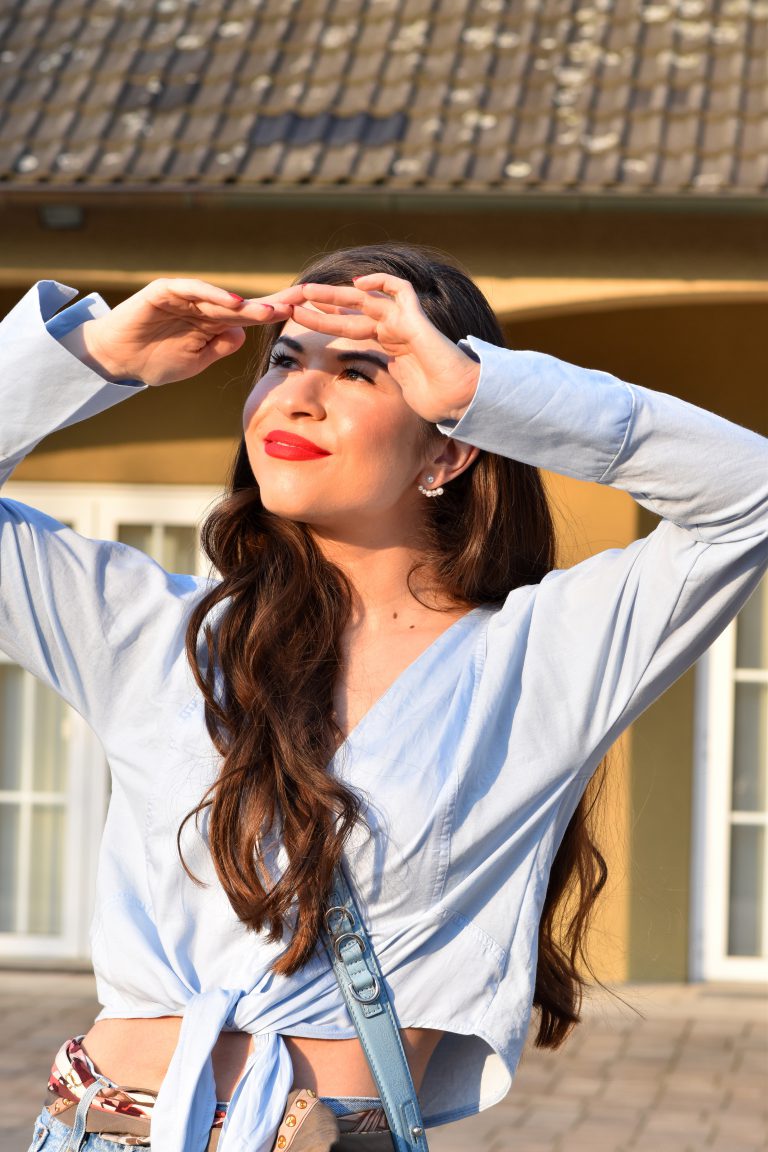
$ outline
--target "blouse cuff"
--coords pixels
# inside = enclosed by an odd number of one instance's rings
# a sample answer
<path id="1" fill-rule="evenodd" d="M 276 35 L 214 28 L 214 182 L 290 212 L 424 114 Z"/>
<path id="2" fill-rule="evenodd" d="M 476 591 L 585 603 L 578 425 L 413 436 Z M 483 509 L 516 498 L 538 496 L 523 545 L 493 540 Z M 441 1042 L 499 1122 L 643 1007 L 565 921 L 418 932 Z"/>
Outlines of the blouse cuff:
<path id="1" fill-rule="evenodd" d="M 608 373 L 583 368 L 541 352 L 504 349 L 472 336 L 458 346 L 471 349 L 480 360 L 481 370 L 475 395 L 459 421 L 444 420 L 437 426 L 442 433 L 485 450 L 576 478 L 600 481 L 622 449 L 633 409 L 632 387 Z"/>

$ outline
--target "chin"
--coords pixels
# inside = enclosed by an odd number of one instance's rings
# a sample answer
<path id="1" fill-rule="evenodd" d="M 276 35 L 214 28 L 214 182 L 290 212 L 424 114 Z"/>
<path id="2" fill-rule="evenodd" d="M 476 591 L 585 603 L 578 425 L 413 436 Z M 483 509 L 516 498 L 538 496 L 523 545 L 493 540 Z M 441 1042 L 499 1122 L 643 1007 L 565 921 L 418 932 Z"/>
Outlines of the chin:
<path id="1" fill-rule="evenodd" d="M 327 512 L 327 507 L 319 508 L 316 500 L 308 500 L 296 493 L 274 492 L 260 486 L 260 494 L 263 507 L 275 516 L 299 522 L 310 522 L 317 518 L 322 518 L 323 512 Z"/>

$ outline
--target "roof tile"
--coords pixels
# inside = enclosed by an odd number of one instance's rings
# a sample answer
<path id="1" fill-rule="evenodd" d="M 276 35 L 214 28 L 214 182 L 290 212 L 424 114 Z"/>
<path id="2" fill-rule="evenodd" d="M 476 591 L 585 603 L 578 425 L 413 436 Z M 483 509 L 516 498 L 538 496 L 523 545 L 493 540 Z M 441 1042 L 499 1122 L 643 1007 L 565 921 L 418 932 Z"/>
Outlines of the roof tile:
<path id="1" fill-rule="evenodd" d="M 503 179 L 503 172 L 505 160 L 505 155 L 499 148 L 492 148 L 487 151 L 479 151 L 475 153 L 469 179 L 471 183 L 478 186 L 489 185 L 493 186 L 499 184 Z"/>
<path id="2" fill-rule="evenodd" d="M 549 156 L 549 162 L 546 169 L 546 182 L 555 187 L 574 185 L 578 183 L 583 158 L 580 152 L 574 148 L 560 147 L 551 148 Z"/>
<path id="3" fill-rule="evenodd" d="M 601 153 L 594 153 L 587 159 L 581 174 L 580 183 L 581 188 L 597 190 L 613 186 L 619 182 L 621 171 L 621 157 L 614 148 Z"/>
<path id="4" fill-rule="evenodd" d="M 168 169 L 168 176 L 171 180 L 178 181 L 194 180 L 205 165 L 209 152 L 209 145 L 207 141 L 185 148 L 175 147 L 173 157 Z"/>
<path id="5" fill-rule="evenodd" d="M 725 155 L 731 158 L 733 157 L 738 138 L 740 123 L 737 117 L 711 119 L 705 122 L 699 144 L 701 154 L 706 157 L 713 155 Z"/>
<path id="6" fill-rule="evenodd" d="M 663 158 L 661 169 L 661 178 L 665 186 L 670 188 L 683 189 L 690 187 L 696 163 L 695 153 L 692 149 L 672 155 L 668 155 Z"/>
<path id="7" fill-rule="evenodd" d="M 642 155 L 625 155 L 620 158 L 620 171 L 623 184 L 637 188 L 651 187 L 655 184 L 658 158 L 658 154 L 655 150 Z"/>
<path id="8" fill-rule="evenodd" d="M 338 117 L 349 117 L 366 112 L 371 105 L 376 86 L 375 81 L 370 81 L 365 84 L 346 85 L 339 93 L 334 105 L 334 111 Z"/>
<path id="9" fill-rule="evenodd" d="M 754 155 L 741 157 L 738 162 L 738 183 L 740 187 L 752 188 L 758 191 L 768 191 L 768 150 Z"/>
<path id="10" fill-rule="evenodd" d="M 765 189 L 768 146 L 768 4 L 694 0 L 581 0 L 393 0 L 232 0 L 220 7 L 184 0 L 24 0 L 0 11 L 0 180 L 29 190 L 39 184 L 158 185 L 285 184 L 504 187 L 510 194 L 535 188 L 619 193 L 660 191 L 707 196 Z"/>
<path id="11" fill-rule="evenodd" d="M 743 156 L 750 157 L 763 153 L 768 157 L 768 117 L 760 117 L 753 119 L 746 119 L 741 122 L 741 138 L 740 145 Z"/>
<path id="12" fill-rule="evenodd" d="M 626 143 L 626 149 L 631 154 L 642 153 L 652 150 L 656 151 L 660 148 L 665 128 L 665 116 L 660 112 L 639 116 L 632 121 Z"/>
<path id="13" fill-rule="evenodd" d="M 731 181 L 734 164 L 734 159 L 732 155 L 717 154 L 705 157 L 699 157 L 692 179 L 693 186 L 706 191 L 716 191 L 727 185 Z"/>
<path id="14" fill-rule="evenodd" d="M 700 119 L 696 112 L 680 115 L 670 117 L 667 123 L 665 143 L 665 151 L 674 156 L 678 155 L 684 152 L 694 152 L 699 132 Z"/>
<path id="15" fill-rule="evenodd" d="M 307 182 L 312 176 L 318 164 L 322 150 L 322 144 L 319 139 L 308 143 L 298 142 L 293 144 L 284 154 L 279 175 L 281 180 L 289 184 Z"/>
<path id="16" fill-rule="evenodd" d="M 364 149 L 365 151 L 358 156 L 358 162 L 350 174 L 350 182 L 357 185 L 374 185 L 384 182 L 389 174 L 391 167 L 396 155 L 396 148 L 392 145 L 377 146 Z"/>
<path id="17" fill-rule="evenodd" d="M 280 164 L 281 159 L 286 147 L 280 140 L 267 145 L 250 148 L 241 172 L 242 176 L 248 180 L 257 183 L 273 183 Z"/>
<path id="18" fill-rule="evenodd" d="M 149 182 L 156 182 L 161 180 L 167 168 L 175 146 L 172 140 L 158 141 L 153 139 L 152 141 L 145 141 L 132 159 L 130 171 L 133 178 L 138 176 Z"/>
<path id="19" fill-rule="evenodd" d="M 98 143 L 94 142 L 76 150 L 69 149 L 59 150 L 51 170 L 51 178 L 57 182 L 62 181 L 68 183 L 73 180 L 78 180 L 87 175 L 97 155 L 98 149 Z"/>
<path id="20" fill-rule="evenodd" d="M 317 170 L 314 177 L 314 183 L 325 184 L 343 183 L 347 180 L 350 172 L 354 166 L 360 147 L 359 143 L 354 141 L 345 145 L 335 146 L 331 144 L 326 146 L 320 156 Z"/>

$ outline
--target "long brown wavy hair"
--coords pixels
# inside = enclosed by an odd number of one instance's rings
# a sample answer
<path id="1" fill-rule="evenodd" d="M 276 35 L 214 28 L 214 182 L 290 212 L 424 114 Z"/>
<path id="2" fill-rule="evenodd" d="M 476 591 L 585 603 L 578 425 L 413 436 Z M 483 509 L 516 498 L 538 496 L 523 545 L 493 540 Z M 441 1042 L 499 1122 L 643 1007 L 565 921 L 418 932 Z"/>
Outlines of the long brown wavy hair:
<path id="1" fill-rule="evenodd" d="M 223 578 L 195 606 L 187 631 L 187 656 L 204 697 L 207 728 L 224 762 L 217 779 L 185 821 L 208 814 L 208 839 L 217 875 L 238 918 L 251 929 L 288 944 L 274 964 L 275 972 L 295 973 L 314 953 L 335 870 L 352 827 L 362 818 L 360 799 L 328 772 L 328 764 L 343 738 L 334 716 L 333 692 L 341 667 L 342 637 L 351 612 L 352 591 L 346 575 L 323 556 L 308 525 L 271 514 L 265 507 L 241 441 L 226 497 L 203 524 L 203 549 Z M 546 494 L 537 468 L 482 451 L 476 461 L 447 487 L 439 500 L 424 501 L 426 551 L 420 561 L 435 575 L 438 591 L 458 606 L 499 605 L 514 587 L 538 582 L 555 564 L 555 536 Z M 534 1004 L 540 1009 L 539 1046 L 558 1047 L 579 1018 L 585 961 L 582 947 L 592 906 L 605 880 L 605 862 L 592 841 L 588 817 L 592 801 L 585 796 L 574 813 L 553 863 L 540 924 Z M 353 276 L 383 271 L 411 282 L 431 323 L 455 342 L 469 334 L 501 347 L 506 343 L 497 318 L 476 285 L 455 264 L 428 250 L 398 243 L 340 250 L 313 261 L 298 281 L 350 284 Z M 280 329 L 269 330 L 255 378 L 262 376 Z M 281 875 L 267 862 L 279 838 L 288 862 Z"/>

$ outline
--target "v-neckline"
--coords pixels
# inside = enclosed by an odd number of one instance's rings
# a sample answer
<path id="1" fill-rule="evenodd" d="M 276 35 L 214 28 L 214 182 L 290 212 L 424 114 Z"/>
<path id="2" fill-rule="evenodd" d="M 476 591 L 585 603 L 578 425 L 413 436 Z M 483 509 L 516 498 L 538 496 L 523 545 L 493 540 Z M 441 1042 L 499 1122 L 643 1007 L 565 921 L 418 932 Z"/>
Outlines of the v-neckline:
<path id="1" fill-rule="evenodd" d="M 348 746 L 366 724 L 372 715 L 378 711 L 401 684 L 421 663 L 426 657 L 434 652 L 450 634 L 471 617 L 485 610 L 487 605 L 479 605 L 462 615 L 437 636 L 408 664 L 398 674 L 362 715 L 350 731 L 346 733 L 337 750 L 335 755 Z"/>

